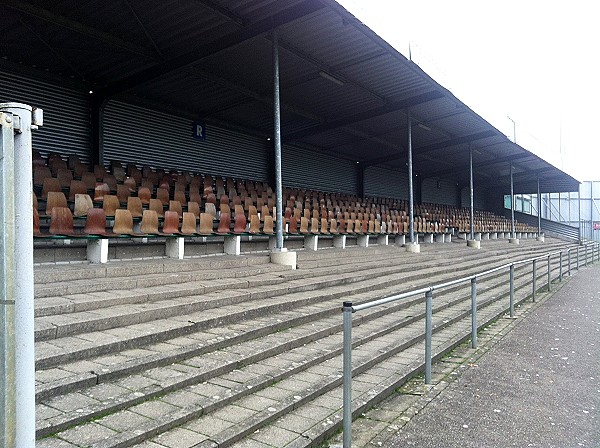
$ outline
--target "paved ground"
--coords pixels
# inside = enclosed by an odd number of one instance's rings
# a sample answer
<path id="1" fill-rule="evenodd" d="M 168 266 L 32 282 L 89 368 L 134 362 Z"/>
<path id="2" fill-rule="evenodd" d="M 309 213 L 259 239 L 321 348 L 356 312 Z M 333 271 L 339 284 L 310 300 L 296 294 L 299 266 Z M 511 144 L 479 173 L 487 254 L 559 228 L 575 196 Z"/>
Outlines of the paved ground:
<path id="1" fill-rule="evenodd" d="M 532 309 L 529 316 L 521 321 L 484 356 L 471 364 L 461 364 L 464 370 L 457 380 L 450 382 L 426 402 L 421 410 L 416 410 L 407 423 L 398 430 L 396 435 L 381 443 L 372 438 L 369 446 L 439 448 L 444 447 L 600 447 L 600 265 L 581 270 L 554 295 L 548 298 L 543 305 Z"/>

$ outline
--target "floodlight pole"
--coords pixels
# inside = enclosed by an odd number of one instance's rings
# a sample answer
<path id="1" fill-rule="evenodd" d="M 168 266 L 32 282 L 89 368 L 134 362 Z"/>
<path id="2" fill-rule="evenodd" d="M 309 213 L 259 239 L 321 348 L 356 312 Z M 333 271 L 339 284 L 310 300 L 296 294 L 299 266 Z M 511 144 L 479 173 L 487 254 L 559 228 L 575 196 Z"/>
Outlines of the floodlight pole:
<path id="1" fill-rule="evenodd" d="M 276 203 L 276 249 L 280 250 L 283 249 L 283 217 L 282 208 L 283 204 L 282 191 L 281 154 L 281 112 L 280 103 L 279 68 L 278 35 L 277 30 L 273 28 L 272 35 L 273 80 L 274 122 L 274 144 Z"/>
<path id="2" fill-rule="evenodd" d="M 473 167 L 473 151 L 470 142 L 469 145 L 469 157 L 470 179 L 470 239 L 474 241 L 474 190 Z"/>
<path id="3" fill-rule="evenodd" d="M 413 194 L 414 196 L 413 187 L 413 175 L 412 152 L 412 124 L 411 115 L 409 110 L 407 110 L 407 124 L 408 140 L 407 144 L 408 150 L 408 166 L 409 188 L 409 229 L 410 243 L 413 244 L 415 243 L 414 236 L 414 203 Z"/>

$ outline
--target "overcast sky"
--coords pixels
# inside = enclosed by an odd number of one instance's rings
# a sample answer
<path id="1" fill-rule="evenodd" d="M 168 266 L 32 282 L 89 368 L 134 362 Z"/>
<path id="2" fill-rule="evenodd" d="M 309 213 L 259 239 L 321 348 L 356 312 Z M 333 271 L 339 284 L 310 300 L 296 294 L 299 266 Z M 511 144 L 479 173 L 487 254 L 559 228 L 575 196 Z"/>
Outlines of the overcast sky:
<path id="1" fill-rule="evenodd" d="M 390 0 L 337 0 L 347 9 L 408 58 L 409 41 L 413 61 L 475 111 L 512 139 L 513 123 L 508 117 L 516 121 L 516 142 L 580 180 L 600 180 L 600 147 L 596 131 L 600 128 L 600 4 L 594 1 L 508 0 L 492 2 L 477 0 L 442 0 L 420 1 Z"/>

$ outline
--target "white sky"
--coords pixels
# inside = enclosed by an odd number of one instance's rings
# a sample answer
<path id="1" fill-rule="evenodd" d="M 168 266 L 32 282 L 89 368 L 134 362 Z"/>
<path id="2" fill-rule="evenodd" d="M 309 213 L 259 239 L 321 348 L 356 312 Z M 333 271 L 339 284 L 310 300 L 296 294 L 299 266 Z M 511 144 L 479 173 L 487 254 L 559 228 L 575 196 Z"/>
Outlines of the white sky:
<path id="1" fill-rule="evenodd" d="M 600 128 L 600 4 L 594 1 L 522 0 L 485 1 L 479 0 L 337 0 L 347 9 L 408 58 L 409 41 L 414 62 L 476 112 L 512 139 L 513 123 L 507 116 L 516 121 L 516 142 L 579 180 L 600 180 L 600 145 L 598 139 Z"/>

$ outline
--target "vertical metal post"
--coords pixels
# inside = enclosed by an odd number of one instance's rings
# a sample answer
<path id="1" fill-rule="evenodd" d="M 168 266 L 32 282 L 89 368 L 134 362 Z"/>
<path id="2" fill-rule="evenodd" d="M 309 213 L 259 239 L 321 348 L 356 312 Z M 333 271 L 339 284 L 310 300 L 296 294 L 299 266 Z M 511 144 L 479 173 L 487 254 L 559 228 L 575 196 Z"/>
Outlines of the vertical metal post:
<path id="1" fill-rule="evenodd" d="M 514 319 L 514 264 L 510 264 L 509 279 L 509 307 L 510 317 Z"/>
<path id="2" fill-rule="evenodd" d="M 408 140 L 407 144 L 408 152 L 408 166 L 409 188 L 409 224 L 410 242 L 411 244 L 415 243 L 414 232 L 414 200 L 413 177 L 412 149 L 412 124 L 411 115 L 409 110 L 407 110 L 407 124 Z"/>
<path id="3" fill-rule="evenodd" d="M 510 166 L 510 184 L 511 206 L 511 238 L 515 239 L 516 237 L 515 230 L 515 226 L 514 209 L 515 211 L 514 202 L 514 192 L 513 171 L 513 166 L 511 161 Z"/>
<path id="4" fill-rule="evenodd" d="M 274 119 L 274 137 L 276 196 L 276 249 L 280 250 L 283 249 L 283 217 L 282 206 L 283 208 L 282 187 L 281 158 L 281 119 L 280 100 L 279 77 L 279 63 L 278 40 L 278 34 L 275 28 L 272 33 L 273 82 Z"/>
<path id="5" fill-rule="evenodd" d="M 584 266 L 587 266 L 588 264 L 588 247 L 587 243 L 584 247 Z"/>
<path id="6" fill-rule="evenodd" d="M 532 282 L 532 301 L 535 302 L 536 302 L 536 289 L 537 291 L 536 282 L 536 259 L 533 260 L 532 275 L 533 275 Z"/>
<path id="7" fill-rule="evenodd" d="M 576 270 L 579 270 L 579 246 L 577 246 L 576 251 Z"/>
<path id="8" fill-rule="evenodd" d="M 34 346 L 34 287 L 33 264 L 33 208 L 32 193 L 33 189 L 32 170 L 32 129 L 37 129 L 37 122 L 31 123 L 34 113 L 41 126 L 41 110 L 34 112 L 30 106 L 17 103 L 0 103 L 0 112 L 8 112 L 18 117 L 19 123 L 14 139 L 14 178 L 13 190 L 15 209 L 15 243 L 13 248 L 6 248 L 14 251 L 15 347 L 15 362 L 16 428 L 15 439 L 17 448 L 35 447 L 35 369 Z"/>
<path id="9" fill-rule="evenodd" d="M 541 236 L 542 232 L 541 225 L 541 201 L 540 186 L 539 175 L 537 178 L 537 190 L 538 210 L 538 236 Z"/>
<path id="10" fill-rule="evenodd" d="M 433 294 L 431 290 L 426 292 L 425 296 L 426 302 L 426 309 L 425 332 L 425 384 L 431 384 L 432 368 L 432 296 Z"/>
<path id="11" fill-rule="evenodd" d="M 578 203 L 578 241 L 580 245 L 581 243 L 582 236 L 581 221 L 581 202 L 580 193 L 581 185 L 579 185 L 578 192 L 577 191 Z"/>
<path id="12" fill-rule="evenodd" d="M 470 142 L 469 145 L 469 157 L 470 179 L 470 239 L 474 241 L 474 187 L 473 164 L 473 151 Z"/>
<path id="13" fill-rule="evenodd" d="M 13 114 L 0 112 L 0 224 L 2 228 L 0 235 L 0 274 L 2 278 L 0 285 L 0 427 L 0 446 L 7 447 L 15 447 L 16 419 L 15 382 L 15 280 L 14 250 L 16 242 L 14 188 L 15 179 Z"/>
<path id="14" fill-rule="evenodd" d="M 562 282 L 563 276 L 563 253 L 562 249 L 559 253 L 559 282 Z"/>
<path id="15" fill-rule="evenodd" d="M 352 302 L 344 302 L 343 305 L 343 448 L 351 448 L 352 432 L 352 362 L 351 358 L 352 352 L 352 317 L 353 309 Z"/>
<path id="16" fill-rule="evenodd" d="M 477 280 L 475 276 L 471 280 L 471 348 L 477 348 L 477 299 Z"/>
<path id="17" fill-rule="evenodd" d="M 567 251 L 568 259 L 568 275 L 571 276 L 571 251 L 570 247 Z"/>
<path id="18" fill-rule="evenodd" d="M 551 289 L 551 256 L 552 255 L 548 254 L 547 259 L 547 266 L 548 264 L 547 273 L 548 290 L 550 293 Z"/>

